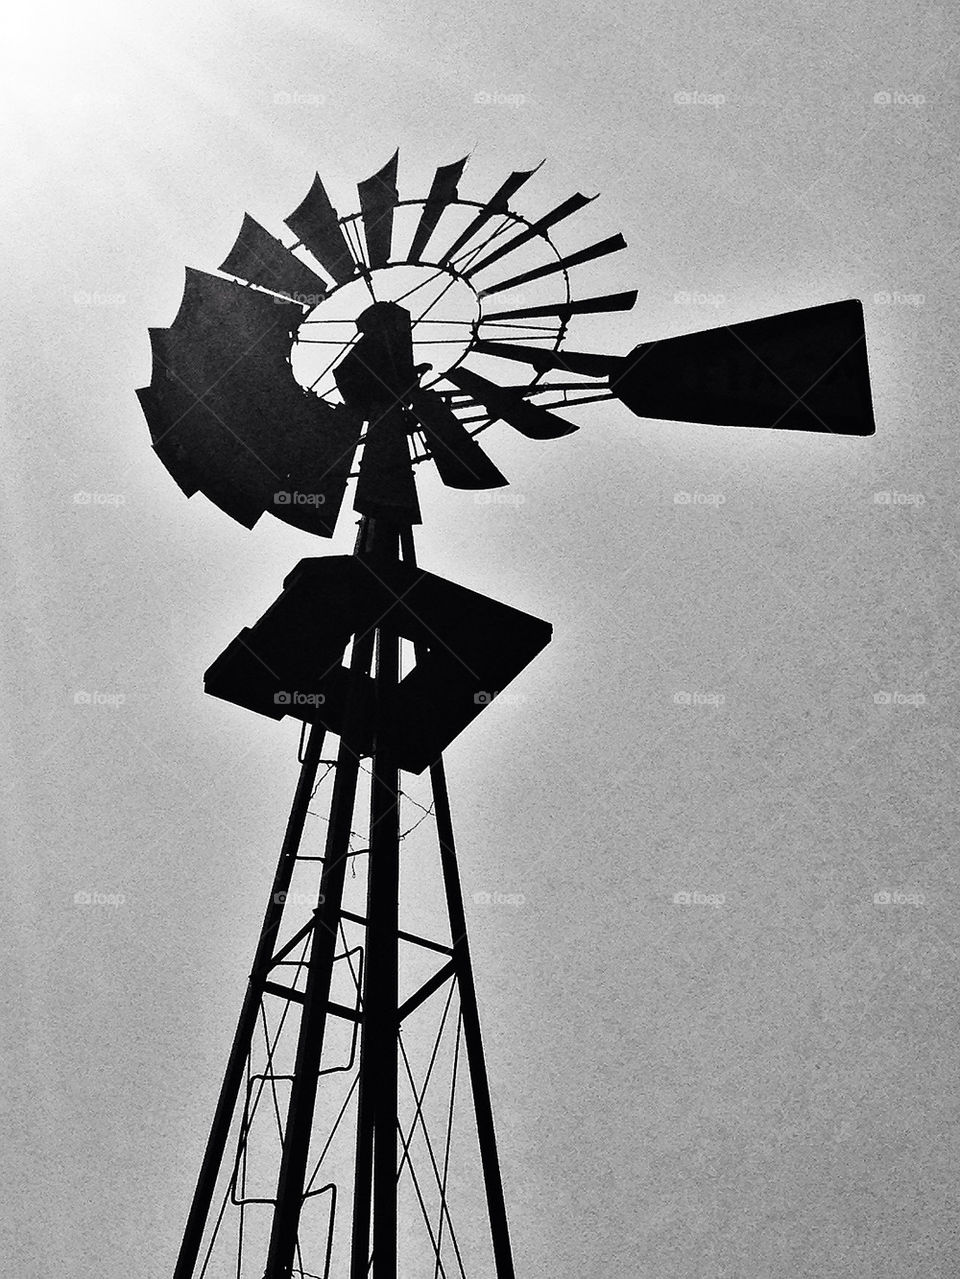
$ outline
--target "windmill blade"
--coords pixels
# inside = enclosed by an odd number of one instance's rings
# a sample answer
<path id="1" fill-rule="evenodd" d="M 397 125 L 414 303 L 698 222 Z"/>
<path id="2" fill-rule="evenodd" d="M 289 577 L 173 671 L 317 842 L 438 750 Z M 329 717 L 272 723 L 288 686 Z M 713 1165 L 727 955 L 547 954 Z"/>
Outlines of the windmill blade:
<path id="1" fill-rule="evenodd" d="M 577 252 L 562 258 L 555 262 L 523 273 L 479 291 L 481 298 L 529 283 L 534 281 L 626 248 L 626 242 L 623 236 L 619 233 Z"/>
<path id="2" fill-rule="evenodd" d="M 420 218 L 408 255 L 408 261 L 412 263 L 418 262 L 434 231 L 445 208 L 458 198 L 458 184 L 468 157 L 447 166 L 442 166 L 437 169 Z"/>
<path id="3" fill-rule="evenodd" d="M 870 389 L 862 305 L 858 300 L 846 300 L 637 346 L 610 380 L 612 392 L 638 416 L 720 425 L 761 427 L 862 436 L 875 433 Z"/>
<path id="4" fill-rule="evenodd" d="M 550 316 L 557 316 L 564 320 L 575 314 L 587 314 L 630 310 L 634 306 L 638 294 L 636 290 L 622 292 L 567 302 L 563 302 L 512 309 L 494 313 L 483 317 L 483 323 L 506 320 Z"/>
<path id="5" fill-rule="evenodd" d="M 508 482 L 452 411 L 445 399 L 435 392 L 426 389 L 417 391 L 410 399 L 413 412 L 421 426 L 442 481 L 449 487 L 467 490 L 480 490 L 505 486 Z"/>
<path id="6" fill-rule="evenodd" d="M 263 513 L 264 501 L 260 473 L 251 474 L 253 459 L 234 447 L 235 443 L 224 431 L 214 447 L 208 447 L 208 442 L 216 438 L 214 427 L 198 432 L 196 428 L 203 416 L 202 407 L 182 410 L 180 404 L 171 414 L 170 397 L 162 397 L 150 386 L 136 391 L 153 440 L 153 449 L 188 498 L 199 490 L 223 512 L 250 530 Z M 167 331 L 150 329 L 150 337 L 155 363 L 172 358 L 166 345 Z M 187 430 L 198 434 L 198 439 L 186 445 L 182 433 L 171 428 L 170 421 L 175 414 L 177 425 L 182 420 Z M 218 455 L 218 467 L 214 472 L 208 467 L 215 447 Z"/>
<path id="7" fill-rule="evenodd" d="M 519 344 L 481 340 L 475 343 L 473 350 L 476 354 L 511 360 L 527 364 L 540 373 L 557 370 L 574 373 L 589 377 L 604 378 L 618 371 L 622 364 L 623 357 L 570 351 L 565 349 L 555 351 Z"/>
<path id="8" fill-rule="evenodd" d="M 539 235 L 597 198 L 584 196 L 580 193 L 576 193 L 529 227 L 521 234 L 506 244 L 502 245 L 465 272 L 465 278 L 470 278 Z"/>
<path id="9" fill-rule="evenodd" d="M 357 264 L 339 222 L 338 216 L 328 197 L 318 173 L 307 195 L 295 211 L 284 220 L 287 225 L 338 284 L 345 284 L 356 275 Z"/>
<path id="10" fill-rule="evenodd" d="M 245 214 L 240 232 L 230 252 L 220 265 L 219 269 L 234 276 L 290 298 L 309 299 L 302 305 L 316 305 L 327 291 L 326 283 L 279 241 L 249 215 Z"/>
<path id="11" fill-rule="evenodd" d="M 510 198 L 540 169 L 542 162 L 529 171 L 514 171 L 481 209 L 476 216 L 440 259 L 440 265 L 447 265 L 453 258 L 486 224 L 493 217 L 507 212 Z"/>
<path id="12" fill-rule="evenodd" d="M 399 201 L 397 185 L 398 150 L 392 157 L 378 173 L 358 184 L 359 200 L 370 267 L 383 267 L 390 259 L 394 210 Z"/>
<path id="13" fill-rule="evenodd" d="M 444 373 L 445 379 L 469 394 L 486 408 L 492 416 L 505 421 L 520 433 L 530 439 L 543 440 L 558 438 L 572 433 L 580 428 L 541 407 L 527 402 L 520 394 L 503 388 L 483 377 L 458 365 Z"/>
<path id="14" fill-rule="evenodd" d="M 359 434 L 359 420 L 347 407 L 335 409 L 303 390 L 295 381 L 288 357 L 302 312 L 299 306 L 215 276 L 188 268 L 183 300 L 170 329 L 151 331 L 154 362 L 150 386 L 137 391 L 157 454 L 186 495 L 199 491 L 244 526 L 251 527 L 265 510 L 300 528 L 328 537 L 333 532 Z"/>

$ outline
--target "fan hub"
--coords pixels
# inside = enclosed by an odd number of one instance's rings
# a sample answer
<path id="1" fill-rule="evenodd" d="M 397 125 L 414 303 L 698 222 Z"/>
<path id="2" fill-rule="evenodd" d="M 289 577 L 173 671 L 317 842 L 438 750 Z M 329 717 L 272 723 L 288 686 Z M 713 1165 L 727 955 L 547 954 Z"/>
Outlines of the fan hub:
<path id="1" fill-rule="evenodd" d="M 422 385 L 429 386 L 440 380 L 445 372 L 458 364 L 468 352 L 482 311 L 476 291 L 453 271 L 435 266 L 400 264 L 379 268 L 370 278 L 379 302 L 396 302 L 411 315 L 414 365 L 431 365 Z M 371 292 L 366 280 L 356 279 L 331 291 L 308 313 L 300 327 L 290 356 L 295 380 L 333 404 L 342 398 L 329 363 L 339 348 L 357 339 L 359 318 L 371 307 Z"/>

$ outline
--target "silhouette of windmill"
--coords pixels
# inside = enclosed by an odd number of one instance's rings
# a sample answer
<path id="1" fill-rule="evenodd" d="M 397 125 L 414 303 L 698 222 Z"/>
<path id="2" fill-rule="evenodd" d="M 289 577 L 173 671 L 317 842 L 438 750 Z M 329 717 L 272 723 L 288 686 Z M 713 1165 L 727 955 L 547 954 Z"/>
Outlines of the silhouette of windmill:
<path id="1" fill-rule="evenodd" d="M 359 211 L 338 216 L 319 177 L 286 222 L 297 242 L 287 247 L 248 215 L 218 275 L 188 269 L 182 304 L 170 328 L 150 330 L 154 363 L 150 386 L 137 391 L 159 457 L 188 497 L 199 491 L 248 529 L 266 512 L 309 533 L 331 537 L 351 478 L 359 526 L 353 555 L 303 559 L 286 579 L 282 594 L 254 626 L 243 630 L 205 673 L 206 692 L 276 720 L 290 714 L 310 730 L 248 984 L 174 1274 L 179 1279 L 218 1273 L 257 1277 L 467 1274 L 454 1220 L 455 1102 L 471 1102 L 486 1211 L 487 1274 L 513 1279 L 514 1270 L 443 757 L 446 747 L 550 641 L 550 624 L 420 569 L 412 531 L 421 520 L 413 467 L 432 459 L 444 485 L 471 491 L 508 483 L 476 438 L 497 421 L 539 442 L 579 429 L 555 411 L 599 400 L 614 400 L 640 417 L 865 436 L 874 432 L 861 304 L 848 300 L 636 346 L 626 356 L 571 351 L 565 341 L 574 317 L 630 310 L 636 291 L 574 298 L 571 273 L 626 246 L 618 234 L 563 256 L 550 231 L 591 201 L 578 193 L 531 222 L 510 205 L 537 170 L 515 172 L 483 203 L 458 195 L 465 160 L 438 168 L 426 198 L 399 199 L 396 156 L 358 187 Z M 429 776 L 447 924 L 443 942 L 400 927 L 402 774 Z M 433 1054 L 416 1082 L 403 1031 L 446 997 Z M 322 857 L 303 851 L 309 803 L 327 775 L 333 780 Z M 442 1042 L 453 1061 L 443 1108 L 427 1119 L 438 1051 Z M 345 872 L 365 863 L 365 910 L 348 909 Z M 369 820 L 356 848 L 360 790 L 366 785 Z M 416 955 L 420 976 L 407 988 L 400 953 Z M 319 1123 L 328 1093 L 343 1100 L 331 1126 Z M 401 1189 L 414 1183 L 413 1220 L 403 1215 Z M 336 738 L 336 758 L 324 761 L 324 743 Z M 237 1232 L 225 1239 L 228 1210 Z M 290 890 L 307 876 L 308 894 Z"/>

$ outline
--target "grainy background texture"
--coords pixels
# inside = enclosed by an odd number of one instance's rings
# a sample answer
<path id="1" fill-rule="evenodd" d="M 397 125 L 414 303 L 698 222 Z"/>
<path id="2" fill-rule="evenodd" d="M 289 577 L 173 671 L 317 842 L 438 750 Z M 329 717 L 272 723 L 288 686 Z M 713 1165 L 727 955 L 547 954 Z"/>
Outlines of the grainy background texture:
<path id="1" fill-rule="evenodd" d="M 349 515 L 330 547 L 266 517 L 248 533 L 199 496 L 187 502 L 153 455 L 133 388 L 149 381 L 148 325 L 168 325 L 181 298 L 183 264 L 213 270 L 234 239 L 243 209 L 277 231 L 319 168 L 338 206 L 399 147 L 401 190 L 422 195 L 436 166 L 473 152 L 460 190 L 485 199 L 509 170 L 548 161 L 514 203 L 533 217 L 577 190 L 603 194 L 555 237 L 566 251 L 622 229 L 630 249 L 584 275 L 597 289 L 639 287 L 637 309 L 573 329 L 583 349 L 626 351 L 636 342 L 852 296 L 864 299 L 878 431 L 872 440 L 774 434 L 638 421 L 612 403 L 582 409 L 578 435 L 541 445 L 494 426 L 483 443 L 512 481 L 512 503 L 478 502 L 422 476 L 421 564 L 555 623 L 555 641 L 447 755 L 519 1277 L 703 1279 L 926 1279 L 957 1274 L 957 1055 L 960 537 L 957 526 L 957 16 L 949 6 L 890 3 L 526 3 L 38 3 L 10 10 L 0 44 L 4 127 L 0 238 L 6 288 L 2 317 L 3 715 L 0 1072 L 4 1166 L 0 1246 L 12 1276 L 169 1276 L 241 996 L 296 769 L 297 730 L 203 697 L 201 673 L 235 633 L 261 615 L 297 558 L 352 546 Z"/>

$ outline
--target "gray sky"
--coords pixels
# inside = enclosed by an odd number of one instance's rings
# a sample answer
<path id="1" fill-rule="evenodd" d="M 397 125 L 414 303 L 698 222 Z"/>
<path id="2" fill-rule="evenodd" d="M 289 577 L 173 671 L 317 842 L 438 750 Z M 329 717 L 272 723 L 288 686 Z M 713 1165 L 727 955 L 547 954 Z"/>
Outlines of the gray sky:
<path id="1" fill-rule="evenodd" d="M 610 403 L 580 410 L 575 437 L 541 445 L 494 426 L 483 441 L 522 502 L 484 505 L 422 477 L 421 564 L 553 622 L 556 638 L 504 698 L 463 735 L 447 756 L 519 1276 L 944 1277 L 956 1271 L 957 772 L 956 177 L 957 20 L 947 6 L 848 3 L 605 6 L 484 4 L 63 5 L 46 0 L 11 14 L 2 46 L 5 134 L 0 246 L 9 290 L 3 317 L 4 730 L 1 1121 L 9 1184 L 0 1213 L 0 1247 L 19 1276 L 170 1274 L 295 777 L 297 731 L 203 697 L 201 673 L 235 633 L 262 613 L 299 557 L 351 549 L 352 519 L 327 544 L 266 518 L 248 533 L 199 496 L 187 502 L 152 453 L 133 389 L 149 381 L 148 326 L 171 322 L 187 265 L 213 270 L 234 240 L 244 209 L 277 233 L 319 168 L 339 208 L 399 144 L 401 194 L 424 195 L 435 167 L 474 152 L 460 190 L 482 200 L 510 170 L 548 161 L 514 203 L 535 217 L 577 190 L 602 195 L 556 238 L 568 250 L 622 230 L 630 249 L 580 276 L 585 291 L 638 287 L 635 311 L 575 327 L 573 344 L 597 351 L 851 296 L 864 299 L 878 435 L 861 441 L 641 422 Z M 476 891 L 523 897 L 522 904 L 473 904 Z M 721 905 L 674 903 L 682 892 L 723 898 Z"/>

